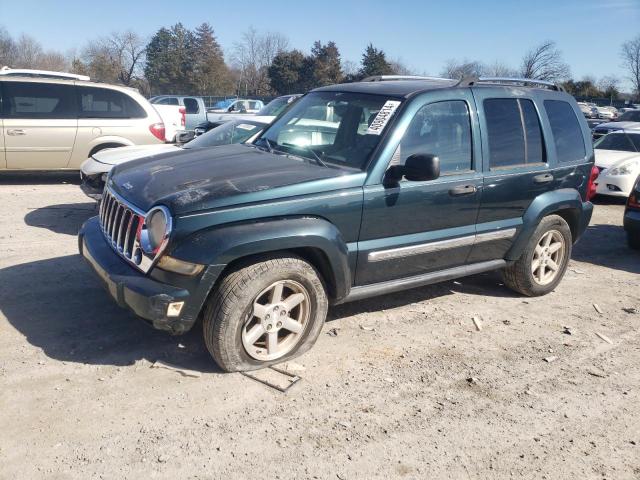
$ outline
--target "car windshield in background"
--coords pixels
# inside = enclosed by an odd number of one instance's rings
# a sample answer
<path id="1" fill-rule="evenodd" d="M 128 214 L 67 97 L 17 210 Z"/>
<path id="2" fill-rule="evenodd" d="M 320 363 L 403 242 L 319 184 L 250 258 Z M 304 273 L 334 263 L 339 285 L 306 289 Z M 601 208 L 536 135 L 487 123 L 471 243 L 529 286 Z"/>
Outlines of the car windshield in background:
<path id="1" fill-rule="evenodd" d="M 259 111 L 258 110 L 257 116 L 276 116 L 280 114 L 291 102 L 295 100 L 295 97 L 286 97 L 284 98 L 276 98 L 270 102 Z"/>
<path id="2" fill-rule="evenodd" d="M 229 121 L 207 132 L 184 145 L 183 148 L 188 149 L 209 147 L 239 143 L 243 143 L 263 129 L 265 125 L 260 123 L 249 121 Z"/>
<path id="3" fill-rule="evenodd" d="M 618 116 L 618 121 L 640 122 L 640 110 L 635 110 L 631 111 L 628 111 L 624 113 L 619 117 Z"/>
<path id="4" fill-rule="evenodd" d="M 624 133 L 613 133 L 604 136 L 594 144 L 594 149 L 605 150 L 636 152 L 640 151 L 640 134 L 634 134 L 628 135 Z"/>
<path id="5" fill-rule="evenodd" d="M 381 134 L 401 102 L 378 95 L 338 92 L 315 92 L 303 97 L 270 126 L 255 143 L 258 146 L 279 153 L 291 154 L 303 157 L 322 165 L 364 170 L 372 152 L 379 142 Z"/>

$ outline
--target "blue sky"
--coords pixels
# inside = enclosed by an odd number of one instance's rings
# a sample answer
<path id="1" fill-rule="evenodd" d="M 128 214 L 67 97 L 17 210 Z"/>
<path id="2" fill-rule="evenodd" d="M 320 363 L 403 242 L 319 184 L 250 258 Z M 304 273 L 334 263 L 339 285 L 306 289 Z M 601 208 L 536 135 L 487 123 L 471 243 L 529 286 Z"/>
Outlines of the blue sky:
<path id="1" fill-rule="evenodd" d="M 370 42 L 417 71 L 437 75 L 448 58 L 475 59 L 490 63 L 497 60 L 517 67 L 525 50 L 546 39 L 555 40 L 571 67 L 574 77 L 614 75 L 623 76 L 619 54 L 620 44 L 640 33 L 640 0 L 540 0 L 530 1 L 482 0 L 432 1 L 326 0 L 314 2 L 276 0 L 264 1 L 247 0 L 198 2 L 110 0 L 103 2 L 68 0 L 0 0 L 0 22 L 13 36 L 25 32 L 38 39 L 46 47 L 67 51 L 81 48 L 89 39 L 115 31 L 131 28 L 143 35 L 150 35 L 160 27 L 180 22 L 191 29 L 205 20 L 212 24 L 226 52 L 249 26 L 265 31 L 278 31 L 289 37 L 292 47 L 307 51 L 315 40 L 336 41 L 344 59 L 358 61 L 365 46 Z"/>

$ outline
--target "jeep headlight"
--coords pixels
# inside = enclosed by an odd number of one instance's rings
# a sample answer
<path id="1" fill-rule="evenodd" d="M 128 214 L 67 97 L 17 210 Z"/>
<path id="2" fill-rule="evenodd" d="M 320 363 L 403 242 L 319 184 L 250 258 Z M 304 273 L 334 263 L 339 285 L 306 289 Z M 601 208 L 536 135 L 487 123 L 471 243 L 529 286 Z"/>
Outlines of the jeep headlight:
<path id="1" fill-rule="evenodd" d="M 140 244 L 144 252 L 148 255 L 154 256 L 163 250 L 167 243 L 172 229 L 172 220 L 169 210 L 163 206 L 156 206 L 149 211 L 146 216 L 140 234 Z"/>
<path id="2" fill-rule="evenodd" d="M 637 160 L 630 160 L 620 165 L 615 167 L 608 170 L 607 175 L 617 176 L 628 175 L 635 173 L 638 167 L 639 163 Z"/>

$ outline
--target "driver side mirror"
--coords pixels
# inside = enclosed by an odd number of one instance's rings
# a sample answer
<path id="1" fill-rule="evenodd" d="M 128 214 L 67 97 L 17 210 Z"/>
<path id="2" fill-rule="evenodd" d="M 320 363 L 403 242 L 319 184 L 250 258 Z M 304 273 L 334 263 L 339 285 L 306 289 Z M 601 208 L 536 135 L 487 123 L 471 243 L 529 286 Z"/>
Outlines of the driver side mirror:
<path id="1" fill-rule="evenodd" d="M 418 153 L 410 155 L 406 160 L 404 165 L 400 165 L 392 166 L 387 172 L 387 182 L 396 183 L 403 177 L 410 181 L 428 181 L 437 179 L 440 175 L 440 163 L 438 155 Z"/>

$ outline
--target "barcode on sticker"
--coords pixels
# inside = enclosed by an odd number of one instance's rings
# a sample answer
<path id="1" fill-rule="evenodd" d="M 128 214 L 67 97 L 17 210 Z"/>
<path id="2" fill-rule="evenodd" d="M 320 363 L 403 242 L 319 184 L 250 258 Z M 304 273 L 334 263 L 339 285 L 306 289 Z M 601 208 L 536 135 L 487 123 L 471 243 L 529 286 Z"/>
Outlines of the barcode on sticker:
<path id="1" fill-rule="evenodd" d="M 388 100 L 384 104 L 367 130 L 367 134 L 380 135 L 384 128 L 391 118 L 401 103 L 400 101 Z"/>

